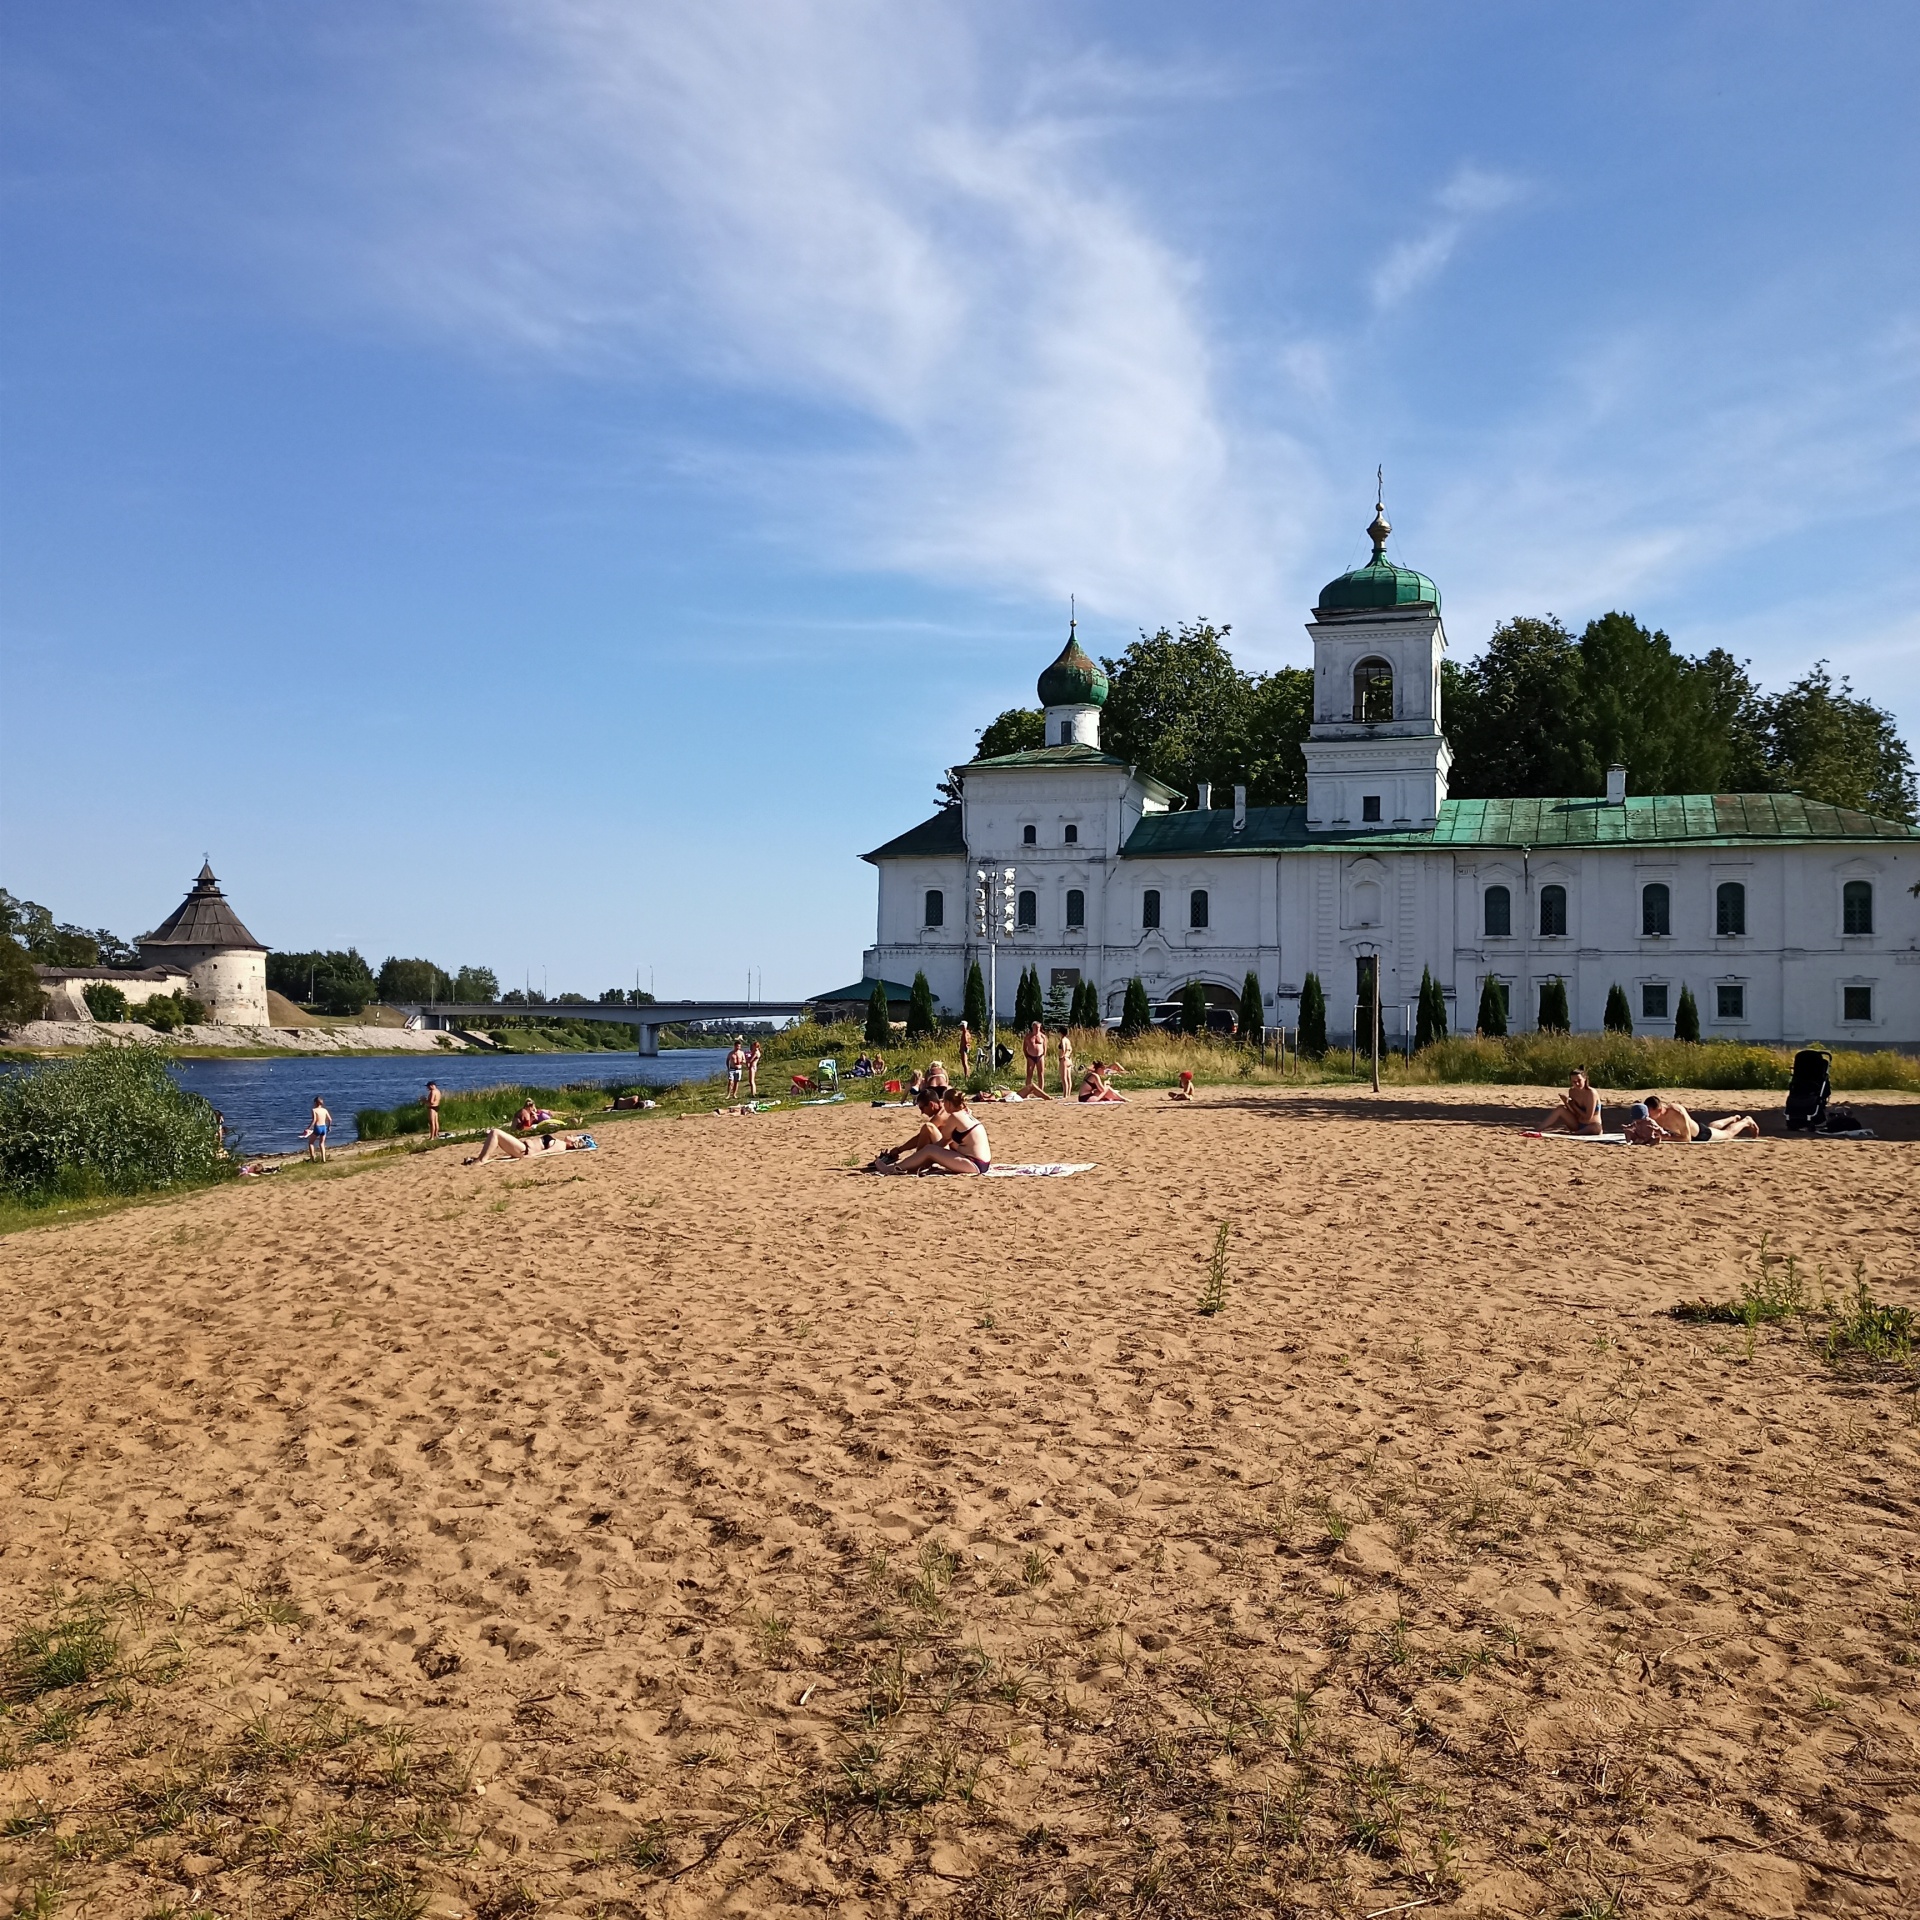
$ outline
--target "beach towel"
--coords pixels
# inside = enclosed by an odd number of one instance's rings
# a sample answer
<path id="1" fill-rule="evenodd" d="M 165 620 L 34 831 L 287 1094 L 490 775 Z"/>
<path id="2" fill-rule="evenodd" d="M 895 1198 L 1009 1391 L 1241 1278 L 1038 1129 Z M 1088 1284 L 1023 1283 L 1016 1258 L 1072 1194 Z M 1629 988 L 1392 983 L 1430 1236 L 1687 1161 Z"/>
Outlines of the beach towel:
<path id="1" fill-rule="evenodd" d="M 825 1097 L 807 1100 L 799 1103 L 808 1106 L 814 1106 L 840 1103 L 844 1103 L 846 1095 L 836 1093 Z"/>
<path id="2" fill-rule="evenodd" d="M 1098 1163 L 1052 1163 L 1010 1164 L 995 1163 L 988 1168 L 985 1178 L 1023 1177 L 1068 1177 L 1094 1168 Z"/>
<path id="3" fill-rule="evenodd" d="M 1524 1136 L 1533 1139 L 1547 1139 L 1571 1141 L 1589 1144 L 1625 1144 L 1625 1134 L 1618 1132 L 1589 1135 L 1564 1134 L 1557 1131 L 1550 1133 L 1540 1129 L 1525 1129 Z"/>

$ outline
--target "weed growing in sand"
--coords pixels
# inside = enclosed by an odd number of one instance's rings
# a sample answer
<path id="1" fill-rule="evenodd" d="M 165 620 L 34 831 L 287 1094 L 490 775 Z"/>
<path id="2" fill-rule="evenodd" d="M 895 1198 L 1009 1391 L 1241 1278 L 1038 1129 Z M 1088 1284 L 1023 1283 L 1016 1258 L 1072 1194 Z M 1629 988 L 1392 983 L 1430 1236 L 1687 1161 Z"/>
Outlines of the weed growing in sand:
<path id="1" fill-rule="evenodd" d="M 777 1613 L 755 1617 L 753 1624 L 763 1661 L 773 1667 L 784 1666 L 792 1651 L 791 1622 Z"/>
<path id="2" fill-rule="evenodd" d="M 1211 1316 L 1220 1313 L 1227 1303 L 1227 1288 L 1229 1277 L 1227 1253 L 1231 1231 L 1230 1224 L 1222 1221 L 1217 1228 L 1209 1264 L 1208 1277 L 1200 1298 L 1198 1310 L 1202 1315 Z"/>
<path id="3" fill-rule="evenodd" d="M 77 1600 L 60 1605 L 46 1620 L 19 1629 L 0 1658 L 0 1699 L 12 1705 L 31 1703 L 50 1693 L 84 1686 L 113 1672 L 120 1659 L 120 1638 L 111 1625 L 108 1609 L 100 1600 Z"/>
<path id="4" fill-rule="evenodd" d="M 1051 1558 L 1040 1548 L 1032 1548 L 1025 1554 L 1022 1565 L 1022 1582 L 1029 1592 L 1035 1592 L 1049 1583 L 1053 1575 Z"/>
<path id="5" fill-rule="evenodd" d="M 1842 1295 L 1819 1351 L 1828 1365 L 1838 1368 L 1857 1358 L 1872 1364 L 1904 1364 L 1913 1359 L 1915 1325 L 1912 1310 L 1876 1302 L 1864 1276 L 1864 1263 L 1855 1262 L 1853 1295 Z"/>
<path id="6" fill-rule="evenodd" d="M 1769 1253 L 1767 1235 L 1761 1236 L 1757 1275 L 1743 1282 L 1739 1298 L 1716 1303 L 1703 1300 L 1682 1302 L 1670 1310 L 1672 1317 L 1691 1324 L 1743 1325 L 1749 1330 L 1749 1352 L 1752 1332 L 1758 1325 L 1783 1323 L 1807 1312 L 1808 1306 L 1796 1256 L 1789 1255 L 1783 1261 Z"/>

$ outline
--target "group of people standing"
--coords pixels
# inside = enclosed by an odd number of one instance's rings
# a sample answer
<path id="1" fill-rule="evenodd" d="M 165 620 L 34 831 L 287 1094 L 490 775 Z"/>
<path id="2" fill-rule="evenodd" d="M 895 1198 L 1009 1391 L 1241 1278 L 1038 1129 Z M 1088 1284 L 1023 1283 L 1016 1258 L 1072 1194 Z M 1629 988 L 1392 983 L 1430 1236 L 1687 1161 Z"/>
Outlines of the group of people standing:
<path id="1" fill-rule="evenodd" d="M 729 1099 L 738 1099 L 744 1079 L 750 1098 L 758 1098 L 757 1074 L 763 1058 L 763 1048 L 757 1036 L 748 1043 L 743 1036 L 735 1035 L 725 1063 Z"/>
<path id="2" fill-rule="evenodd" d="M 1053 1097 L 1046 1091 L 1048 1038 L 1042 1024 L 1037 1019 L 1028 1026 L 1021 1043 L 1025 1069 L 1021 1098 L 1047 1100 Z M 1124 1097 L 1112 1089 L 1111 1078 L 1124 1070 L 1116 1063 L 1096 1060 L 1081 1072 L 1076 1095 L 1082 1103 L 1123 1103 Z M 1071 1032 L 1061 1032 L 1058 1044 L 1060 1098 L 1076 1098 L 1075 1063 Z"/>

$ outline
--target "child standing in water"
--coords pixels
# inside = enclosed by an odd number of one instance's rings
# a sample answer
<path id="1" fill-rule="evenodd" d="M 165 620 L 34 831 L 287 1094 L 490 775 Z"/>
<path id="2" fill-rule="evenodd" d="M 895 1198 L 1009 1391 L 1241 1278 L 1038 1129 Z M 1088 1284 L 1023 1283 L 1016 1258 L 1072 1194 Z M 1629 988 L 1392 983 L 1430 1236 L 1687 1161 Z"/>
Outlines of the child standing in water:
<path id="1" fill-rule="evenodd" d="M 313 1098 L 309 1126 L 304 1136 L 307 1141 L 307 1157 L 325 1162 L 327 1158 L 326 1143 L 333 1118 L 320 1095 Z"/>

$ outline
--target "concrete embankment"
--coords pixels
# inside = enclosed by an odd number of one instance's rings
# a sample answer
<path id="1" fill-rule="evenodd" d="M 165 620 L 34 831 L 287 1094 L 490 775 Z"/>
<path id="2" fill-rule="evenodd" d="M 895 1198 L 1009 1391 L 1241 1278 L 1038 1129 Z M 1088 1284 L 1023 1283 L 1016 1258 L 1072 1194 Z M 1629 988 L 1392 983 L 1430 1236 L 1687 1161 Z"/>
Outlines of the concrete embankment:
<path id="1" fill-rule="evenodd" d="M 163 1045 L 178 1050 L 333 1054 L 346 1052 L 427 1053 L 474 1050 L 459 1036 L 396 1027 L 354 1024 L 305 1027 L 243 1027 L 206 1024 L 181 1027 L 165 1034 L 135 1022 L 35 1021 L 0 1030 L 0 1046 L 18 1050 L 51 1052 L 108 1041 L 116 1044 Z"/>

